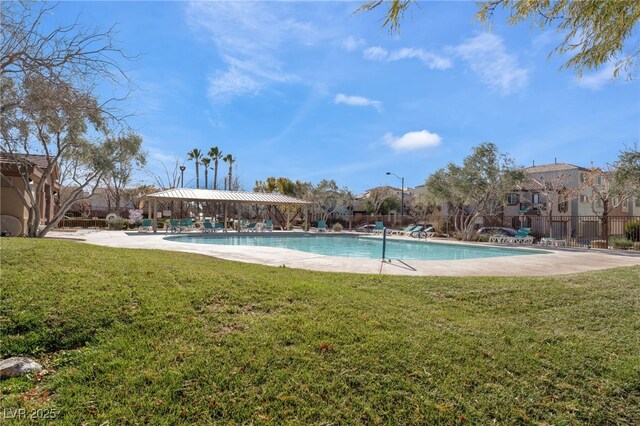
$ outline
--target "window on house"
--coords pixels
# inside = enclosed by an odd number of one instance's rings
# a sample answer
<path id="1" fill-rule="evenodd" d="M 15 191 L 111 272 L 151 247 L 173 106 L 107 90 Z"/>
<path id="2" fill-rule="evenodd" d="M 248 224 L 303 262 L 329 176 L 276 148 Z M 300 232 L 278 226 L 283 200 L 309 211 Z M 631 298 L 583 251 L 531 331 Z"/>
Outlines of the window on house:
<path id="1" fill-rule="evenodd" d="M 559 200 L 558 206 L 558 210 L 560 213 L 564 213 L 568 212 L 568 197 L 565 195 L 560 195 Z"/>
<path id="2" fill-rule="evenodd" d="M 597 185 L 601 185 L 602 184 L 602 180 L 601 176 L 597 176 L 596 181 Z"/>
<path id="3" fill-rule="evenodd" d="M 586 177 L 585 173 L 580 173 L 580 182 L 582 183 L 586 182 Z"/>
<path id="4" fill-rule="evenodd" d="M 638 198 L 635 198 L 635 207 L 640 207 L 640 197 L 636 197 Z"/>
<path id="5" fill-rule="evenodd" d="M 515 205 L 519 203 L 519 195 L 516 193 L 508 193 L 507 196 L 507 204 L 510 205 Z"/>
<path id="6" fill-rule="evenodd" d="M 580 195 L 580 202 L 583 203 L 589 203 L 589 197 L 585 195 Z"/>
<path id="7" fill-rule="evenodd" d="M 539 204 L 540 202 L 540 194 L 536 192 L 532 193 L 532 203 L 535 204 Z"/>
<path id="8" fill-rule="evenodd" d="M 624 212 L 628 212 L 629 208 L 629 206 L 628 199 L 624 199 L 622 203 L 622 211 Z"/>

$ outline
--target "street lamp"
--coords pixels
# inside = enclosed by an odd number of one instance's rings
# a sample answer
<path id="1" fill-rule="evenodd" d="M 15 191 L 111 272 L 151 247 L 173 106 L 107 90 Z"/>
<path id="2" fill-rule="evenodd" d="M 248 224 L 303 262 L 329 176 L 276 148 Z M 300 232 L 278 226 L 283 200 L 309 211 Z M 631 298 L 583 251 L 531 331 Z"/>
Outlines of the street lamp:
<path id="1" fill-rule="evenodd" d="M 182 165 L 179 168 L 181 172 L 181 186 L 183 189 L 184 185 L 184 172 L 186 169 L 186 167 Z"/>
<path id="2" fill-rule="evenodd" d="M 401 224 L 403 223 L 404 213 L 404 177 L 401 177 L 391 172 L 386 172 L 386 175 L 391 175 L 401 180 Z"/>
<path id="3" fill-rule="evenodd" d="M 184 186 L 184 172 L 186 168 L 183 164 L 182 166 L 179 167 L 179 168 L 181 172 L 181 188 L 185 187 Z M 183 202 L 181 199 L 180 210 L 180 217 L 182 218 L 184 214 L 183 209 Z"/>

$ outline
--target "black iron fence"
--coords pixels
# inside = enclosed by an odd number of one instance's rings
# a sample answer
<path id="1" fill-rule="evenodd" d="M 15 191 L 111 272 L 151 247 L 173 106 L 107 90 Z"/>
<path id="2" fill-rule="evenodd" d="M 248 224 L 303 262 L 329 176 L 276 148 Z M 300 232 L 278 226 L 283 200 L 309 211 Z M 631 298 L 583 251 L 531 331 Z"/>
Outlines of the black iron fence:
<path id="1" fill-rule="evenodd" d="M 525 228 L 531 228 L 531 233 L 535 238 L 551 237 L 565 240 L 571 245 L 579 246 L 590 245 L 593 240 L 603 240 L 604 223 L 599 216 L 553 216 L 550 221 L 548 216 L 505 216 L 503 217 L 484 217 L 478 226 L 502 226 L 516 229 Z M 632 226 L 634 222 L 640 224 L 640 216 L 609 216 L 606 221 L 606 240 L 613 238 L 621 238 L 640 242 L 640 225 Z"/>

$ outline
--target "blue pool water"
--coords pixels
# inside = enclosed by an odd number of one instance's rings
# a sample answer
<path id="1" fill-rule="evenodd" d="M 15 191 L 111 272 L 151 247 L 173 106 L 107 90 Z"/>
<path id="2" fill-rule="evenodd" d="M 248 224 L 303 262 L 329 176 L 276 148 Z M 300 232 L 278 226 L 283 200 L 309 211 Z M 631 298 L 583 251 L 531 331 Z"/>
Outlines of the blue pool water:
<path id="1" fill-rule="evenodd" d="M 382 239 L 362 236 L 337 235 L 299 234 L 280 235 L 276 234 L 267 234 L 247 235 L 228 234 L 222 235 L 191 236 L 187 235 L 166 237 L 167 240 L 188 243 L 245 246 L 262 246 L 283 248 L 331 256 L 380 259 L 382 251 Z M 504 248 L 483 247 L 466 245 L 387 239 L 386 258 L 409 260 L 449 260 L 483 258 L 523 255 L 541 254 L 548 252 L 539 250 L 523 250 Z"/>

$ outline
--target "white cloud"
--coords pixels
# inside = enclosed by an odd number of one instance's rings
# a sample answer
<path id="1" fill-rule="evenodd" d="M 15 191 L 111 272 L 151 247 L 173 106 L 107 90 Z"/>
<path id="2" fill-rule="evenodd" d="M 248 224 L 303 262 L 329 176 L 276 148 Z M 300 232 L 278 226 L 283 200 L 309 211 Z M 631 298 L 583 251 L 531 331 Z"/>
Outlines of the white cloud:
<path id="1" fill-rule="evenodd" d="M 433 69 L 445 70 L 451 67 L 452 63 L 450 59 L 421 49 L 413 48 L 403 48 L 390 53 L 388 60 L 393 61 L 404 59 L 418 59 L 424 63 L 428 68 Z"/>
<path id="2" fill-rule="evenodd" d="M 190 2 L 187 7 L 187 21 L 195 34 L 208 38 L 212 41 L 227 69 L 221 70 L 209 76 L 209 97 L 216 102 L 227 102 L 238 96 L 254 96 L 270 84 L 298 82 L 303 80 L 286 70 L 281 55 L 282 48 L 293 43 L 304 45 L 314 44 L 321 36 L 313 25 L 290 17 L 287 4 L 283 3 L 266 5 L 259 2 Z"/>
<path id="3" fill-rule="evenodd" d="M 437 69 L 442 70 L 450 68 L 453 65 L 450 59 L 427 51 L 423 49 L 415 48 L 404 48 L 390 52 L 386 49 L 379 46 L 375 46 L 367 48 L 363 52 L 363 57 L 368 60 L 379 61 L 396 61 L 406 59 L 417 59 L 421 61 L 430 69 Z"/>
<path id="4" fill-rule="evenodd" d="M 529 70 L 518 65 L 517 56 L 507 52 L 501 37 L 490 33 L 483 33 L 450 49 L 454 54 L 465 60 L 471 69 L 480 76 L 481 80 L 491 88 L 506 94 L 524 87 L 527 83 Z"/>
<path id="5" fill-rule="evenodd" d="M 382 102 L 374 100 L 369 99 L 365 97 L 357 96 L 351 96 L 343 94 L 337 94 L 334 99 L 334 104 L 343 104 L 353 106 L 369 106 L 373 107 L 380 112 L 382 107 Z"/>
<path id="6" fill-rule="evenodd" d="M 248 74 L 234 68 L 224 72 L 220 72 L 214 75 L 210 75 L 208 79 L 209 81 L 208 95 L 213 99 L 222 102 L 226 102 L 237 96 L 250 95 L 256 95 L 261 90 L 261 85 L 257 82 Z"/>
<path id="7" fill-rule="evenodd" d="M 398 137 L 393 135 L 390 133 L 386 133 L 383 138 L 383 142 L 392 148 L 397 151 L 407 151 L 428 148 L 437 146 L 441 143 L 442 139 L 438 134 L 430 132 L 426 130 L 419 131 L 410 132 Z"/>
<path id="8" fill-rule="evenodd" d="M 352 36 L 348 36 L 343 42 L 342 44 L 342 48 L 348 52 L 351 52 L 365 45 L 366 45 L 366 41 L 364 39 L 360 38 L 356 38 Z"/>
<path id="9" fill-rule="evenodd" d="M 613 82 L 613 76 L 615 68 L 615 64 L 611 62 L 604 66 L 601 70 L 590 74 L 583 74 L 581 78 L 578 78 L 576 82 L 578 86 L 592 90 L 600 90 L 604 85 L 609 84 Z"/>
<path id="10" fill-rule="evenodd" d="M 388 56 L 388 51 L 380 46 L 374 46 L 368 48 L 363 51 L 363 58 L 370 60 L 381 61 L 386 60 Z"/>

